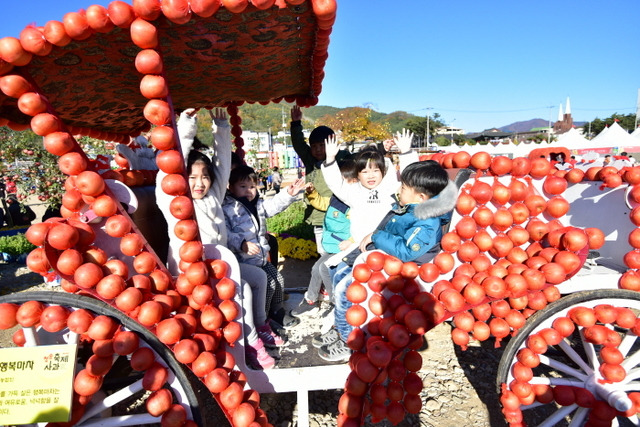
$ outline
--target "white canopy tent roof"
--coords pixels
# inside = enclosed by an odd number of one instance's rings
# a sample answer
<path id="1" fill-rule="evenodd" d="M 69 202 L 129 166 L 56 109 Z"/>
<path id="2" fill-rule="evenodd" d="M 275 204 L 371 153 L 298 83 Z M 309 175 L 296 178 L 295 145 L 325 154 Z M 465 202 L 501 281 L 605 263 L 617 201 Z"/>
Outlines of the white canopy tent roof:
<path id="1" fill-rule="evenodd" d="M 615 121 L 610 127 L 606 128 L 590 141 L 589 145 L 595 148 L 608 147 L 620 147 L 635 146 L 639 142 L 626 131 Z"/>
<path id="2" fill-rule="evenodd" d="M 564 147 L 570 150 L 586 148 L 591 142 L 578 132 L 576 128 L 572 128 L 567 132 L 559 136 L 558 140 L 556 141 L 556 145 Z"/>
<path id="3" fill-rule="evenodd" d="M 517 145 L 511 142 L 507 144 L 491 144 L 483 145 L 477 144 L 473 146 L 467 145 L 460 146 L 454 145 L 440 148 L 446 152 L 452 152 L 465 151 L 472 155 L 478 152 L 483 151 L 493 155 L 510 155 L 513 157 L 527 157 L 531 151 L 538 148 L 550 148 L 563 147 L 571 151 L 580 154 L 585 154 L 589 152 L 593 152 L 602 155 L 610 153 L 612 148 L 616 148 L 620 151 L 639 151 L 637 150 L 628 150 L 632 147 L 640 147 L 640 128 L 636 129 L 632 135 L 626 131 L 616 122 L 610 126 L 607 127 L 591 140 L 587 139 L 583 136 L 574 128 L 559 136 L 557 140 L 550 143 L 542 142 L 541 143 L 525 142 L 521 142 Z"/>

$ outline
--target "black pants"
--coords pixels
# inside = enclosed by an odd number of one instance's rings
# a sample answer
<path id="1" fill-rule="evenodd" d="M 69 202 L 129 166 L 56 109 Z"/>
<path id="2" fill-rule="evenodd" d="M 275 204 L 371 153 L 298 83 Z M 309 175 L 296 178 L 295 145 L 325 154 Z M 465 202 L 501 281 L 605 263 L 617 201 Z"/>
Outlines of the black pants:
<path id="1" fill-rule="evenodd" d="M 266 263 L 262 268 L 265 272 L 267 276 L 266 308 L 267 315 L 271 317 L 279 311 L 283 307 L 284 283 L 283 275 L 270 263 Z"/>
<path id="2" fill-rule="evenodd" d="M 271 264 L 275 266 L 277 269 L 278 263 L 279 253 L 278 242 L 275 236 L 271 234 L 267 233 L 267 235 L 266 235 L 268 243 L 270 247 L 269 255 Z"/>

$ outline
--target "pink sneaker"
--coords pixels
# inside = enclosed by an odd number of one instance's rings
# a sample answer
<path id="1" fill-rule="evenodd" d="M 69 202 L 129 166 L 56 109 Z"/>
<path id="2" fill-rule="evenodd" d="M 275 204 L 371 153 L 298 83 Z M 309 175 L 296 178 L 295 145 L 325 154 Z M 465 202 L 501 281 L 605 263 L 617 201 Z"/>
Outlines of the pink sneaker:
<path id="1" fill-rule="evenodd" d="M 257 369 L 272 369 L 275 365 L 275 361 L 267 352 L 263 343 L 260 337 L 257 342 L 253 344 L 246 347 L 246 354 L 247 360 L 251 366 Z"/>
<path id="2" fill-rule="evenodd" d="M 269 324 L 267 322 L 266 324 L 256 328 L 258 336 L 261 339 L 265 346 L 270 347 L 280 347 L 284 345 L 284 341 L 281 337 L 274 333 Z"/>

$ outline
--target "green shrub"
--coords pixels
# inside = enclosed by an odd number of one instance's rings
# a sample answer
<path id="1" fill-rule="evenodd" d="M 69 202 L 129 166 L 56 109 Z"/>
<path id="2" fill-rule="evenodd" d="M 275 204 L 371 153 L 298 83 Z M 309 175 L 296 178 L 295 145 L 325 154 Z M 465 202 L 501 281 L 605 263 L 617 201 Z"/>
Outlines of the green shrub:
<path id="1" fill-rule="evenodd" d="M 24 253 L 28 253 L 36 247 L 28 241 L 23 233 L 20 233 L 15 235 L 9 236 L 0 236 L 0 252 L 3 252 L 13 256 L 18 256 Z"/>
<path id="2" fill-rule="evenodd" d="M 309 240 L 315 241 L 313 227 L 304 221 L 304 215 L 306 204 L 302 201 L 297 201 L 291 205 L 284 211 L 272 217 L 267 219 L 267 230 L 271 233 L 278 235 L 287 235 Z"/>

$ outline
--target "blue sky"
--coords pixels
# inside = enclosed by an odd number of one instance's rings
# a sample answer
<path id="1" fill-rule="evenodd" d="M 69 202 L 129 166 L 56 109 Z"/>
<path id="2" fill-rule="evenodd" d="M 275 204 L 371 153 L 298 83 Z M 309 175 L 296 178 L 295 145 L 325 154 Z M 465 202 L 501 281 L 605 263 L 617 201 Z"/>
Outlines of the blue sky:
<path id="1" fill-rule="evenodd" d="M 636 24 L 640 12 L 640 2 L 636 0 L 613 0 L 608 2 L 589 0 L 484 1 L 454 0 L 447 1 L 407 0 L 393 2 L 378 0 L 338 0 L 338 18 L 333 30 L 320 104 L 340 107 L 369 105 L 376 110 L 387 113 L 400 110 L 423 116 L 438 113 L 444 122 L 469 132 L 535 118 L 556 121 L 559 106 L 570 96 L 574 121 L 585 121 L 608 117 L 614 113 L 626 114 L 635 113 L 640 79 L 640 30 Z M 0 16 L 0 36 L 16 36 L 29 23 L 40 25 L 51 19 L 61 20 L 64 13 L 94 4 L 108 5 L 109 1 L 66 0 L 62 1 L 40 0 L 7 1 Z"/>

